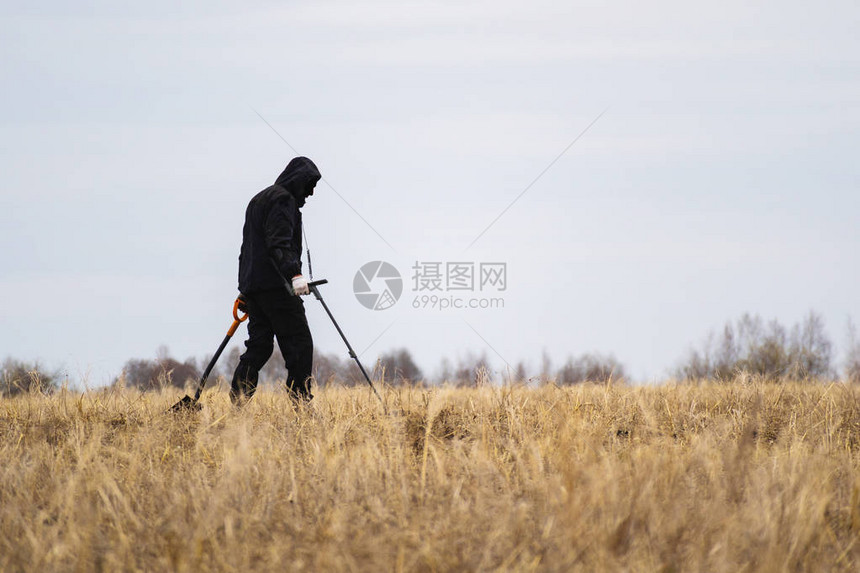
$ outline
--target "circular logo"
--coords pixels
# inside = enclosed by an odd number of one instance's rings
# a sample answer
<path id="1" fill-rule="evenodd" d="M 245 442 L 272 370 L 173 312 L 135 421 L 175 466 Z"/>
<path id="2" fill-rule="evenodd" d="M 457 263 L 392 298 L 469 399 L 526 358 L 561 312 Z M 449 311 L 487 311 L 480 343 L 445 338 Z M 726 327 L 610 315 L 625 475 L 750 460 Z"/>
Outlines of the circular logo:
<path id="1" fill-rule="evenodd" d="M 399 299 L 403 290 L 403 283 L 400 273 L 392 264 L 382 261 L 373 261 L 365 264 L 359 269 L 354 278 L 353 286 L 354 293 L 358 301 L 367 308 L 373 310 L 384 310 L 392 307 Z"/>

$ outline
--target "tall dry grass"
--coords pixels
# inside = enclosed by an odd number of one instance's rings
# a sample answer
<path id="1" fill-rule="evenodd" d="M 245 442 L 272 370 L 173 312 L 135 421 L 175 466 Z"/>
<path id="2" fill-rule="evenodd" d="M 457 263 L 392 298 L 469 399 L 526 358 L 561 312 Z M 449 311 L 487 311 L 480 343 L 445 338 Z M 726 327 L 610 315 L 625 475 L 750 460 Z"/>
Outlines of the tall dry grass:
<path id="1" fill-rule="evenodd" d="M 769 385 L 740 380 L 733 384 L 648 387 L 498 388 L 385 391 L 385 398 L 394 415 L 385 415 L 366 389 L 329 388 L 319 391 L 312 408 L 296 410 L 283 392 L 262 392 L 242 410 L 232 410 L 224 393 L 205 393 L 202 413 L 182 418 L 163 413 L 180 395 L 109 391 L 0 400 L 0 571 L 392 571 L 806 571 L 856 571 L 860 565 L 860 389 L 841 385 Z"/>

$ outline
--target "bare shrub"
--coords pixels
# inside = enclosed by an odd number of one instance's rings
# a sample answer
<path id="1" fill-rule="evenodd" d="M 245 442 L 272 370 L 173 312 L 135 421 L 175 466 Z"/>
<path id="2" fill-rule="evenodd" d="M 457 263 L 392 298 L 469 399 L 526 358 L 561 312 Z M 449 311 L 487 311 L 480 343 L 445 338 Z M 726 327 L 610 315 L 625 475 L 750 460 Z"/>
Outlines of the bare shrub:
<path id="1" fill-rule="evenodd" d="M 344 379 L 345 366 L 343 360 L 336 355 L 332 354 L 322 354 L 315 350 L 314 355 L 313 375 L 318 384 L 322 386 L 340 382 L 342 383 Z"/>
<path id="2" fill-rule="evenodd" d="M 233 375 L 238 365 L 242 351 L 240 347 L 234 346 L 221 357 L 218 364 L 216 366 L 217 372 L 227 380 L 232 380 Z"/>
<path id="3" fill-rule="evenodd" d="M 834 376 L 832 365 L 832 344 L 826 333 L 823 318 L 814 312 L 810 312 L 801 324 L 794 326 L 792 333 L 789 354 L 791 358 L 790 375 L 795 378 L 830 378 Z"/>
<path id="4" fill-rule="evenodd" d="M 685 360 L 676 368 L 675 377 L 687 380 L 728 380 L 740 373 L 754 374 L 768 380 L 803 379 L 822 379 L 832 377 L 832 345 L 826 333 L 822 317 L 811 311 L 801 323 L 796 325 L 789 331 L 775 319 L 767 323 L 758 315 L 745 314 L 733 324 L 727 321 L 720 336 L 710 333 L 700 350 L 692 349 Z"/>
<path id="5" fill-rule="evenodd" d="M 384 354 L 379 358 L 379 364 L 385 369 L 387 381 L 391 384 L 396 385 L 417 382 L 423 379 L 423 374 L 421 370 L 415 363 L 409 351 L 405 348 L 401 348 Z"/>
<path id="6" fill-rule="evenodd" d="M 627 377 L 623 365 L 612 355 L 605 356 L 598 354 L 584 354 L 576 358 L 572 357 L 555 373 L 555 382 L 561 385 L 572 385 L 587 382 L 606 383 L 612 381 L 622 381 Z"/>
<path id="7" fill-rule="evenodd" d="M 846 356 L 844 368 L 844 377 L 846 381 L 853 383 L 860 383 L 860 341 L 857 336 L 855 327 L 852 321 L 848 321 L 848 335 Z"/>
<path id="8" fill-rule="evenodd" d="M 160 347 L 155 360 L 139 359 L 129 359 L 123 367 L 122 375 L 113 381 L 115 386 L 122 380 L 127 387 L 135 388 L 143 391 L 160 389 L 169 386 L 184 388 L 188 383 L 197 381 L 201 374 L 194 359 L 190 358 L 183 363 L 169 356 L 166 347 Z"/>
<path id="9" fill-rule="evenodd" d="M 29 363 L 6 357 L 2 365 L 2 376 L 0 376 L 0 396 L 13 396 L 28 393 L 49 393 L 57 388 L 58 373 L 45 371 L 38 362 Z"/>
<path id="10" fill-rule="evenodd" d="M 468 353 L 465 358 L 459 360 L 457 365 L 454 370 L 452 383 L 459 387 L 475 386 L 488 383 L 489 379 L 489 361 L 485 352 L 479 355 L 475 355 Z"/>

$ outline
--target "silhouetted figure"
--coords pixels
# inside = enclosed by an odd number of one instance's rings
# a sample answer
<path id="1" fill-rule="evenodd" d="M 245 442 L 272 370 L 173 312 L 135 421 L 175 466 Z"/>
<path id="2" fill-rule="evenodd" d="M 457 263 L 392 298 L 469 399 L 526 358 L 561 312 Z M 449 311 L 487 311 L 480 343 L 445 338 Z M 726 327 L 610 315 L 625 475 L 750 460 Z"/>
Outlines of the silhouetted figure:
<path id="1" fill-rule="evenodd" d="M 288 373 L 286 384 L 294 399 L 311 401 L 310 380 L 313 362 L 313 341 L 300 295 L 310 294 L 307 281 L 302 275 L 302 220 L 301 209 L 322 176 L 313 162 L 304 156 L 292 159 L 273 185 L 254 196 L 247 207 L 239 263 L 239 289 L 244 300 L 244 309 L 249 315 L 246 351 L 241 357 L 232 379 L 231 400 L 238 404 L 254 395 L 258 382 L 259 372 L 274 352 L 273 338 L 277 339 Z"/>

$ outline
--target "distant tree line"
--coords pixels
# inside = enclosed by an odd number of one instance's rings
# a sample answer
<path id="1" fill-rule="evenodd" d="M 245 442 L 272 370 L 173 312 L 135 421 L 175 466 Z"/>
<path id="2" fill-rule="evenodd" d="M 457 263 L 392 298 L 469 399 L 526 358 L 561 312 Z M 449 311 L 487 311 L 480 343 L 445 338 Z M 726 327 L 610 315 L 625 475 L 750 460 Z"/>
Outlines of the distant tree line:
<path id="1" fill-rule="evenodd" d="M 744 373 L 772 381 L 793 380 L 831 380 L 837 377 L 832 344 L 820 315 L 811 312 L 799 323 L 787 328 L 774 319 L 767 322 L 757 315 L 745 314 L 736 320 L 727 322 L 718 333 L 711 333 L 700 347 L 691 349 L 671 374 L 677 379 L 691 381 L 729 381 Z M 494 370 L 485 354 L 468 354 L 454 362 L 444 357 L 436 374 L 428 377 L 417 365 L 408 349 L 400 348 L 384 353 L 373 363 L 365 363 L 373 379 L 394 386 L 419 385 L 483 386 L 494 382 L 569 385 L 584 383 L 625 383 L 628 379 L 624 365 L 613 356 L 591 353 L 570 356 L 555 369 L 545 353 L 537 372 L 531 372 L 521 361 L 513 366 L 506 364 L 503 370 Z M 128 360 L 113 383 L 145 391 L 197 383 L 211 356 L 181 362 L 171 357 L 166 347 L 160 347 L 154 359 L 137 358 Z M 6 357 L 0 375 L 0 397 L 33 392 L 51 393 L 60 385 L 60 373 L 43 368 L 38 362 L 29 363 Z M 326 354 L 315 351 L 313 375 L 318 385 L 364 385 L 364 380 L 354 361 L 346 355 Z M 860 384 L 860 343 L 854 325 L 850 323 L 842 380 Z M 237 345 L 223 356 L 210 375 L 209 384 L 230 380 L 242 352 Z M 260 384 L 278 384 L 288 376 L 278 347 L 261 372 Z"/>
<path id="2" fill-rule="evenodd" d="M 605 383 L 610 381 L 625 382 L 626 376 L 623 365 L 613 357 L 594 354 L 584 354 L 576 358 L 570 357 L 560 368 L 553 370 L 547 356 L 543 359 L 542 372 L 529 378 L 525 365 L 521 362 L 500 372 L 494 371 L 486 354 L 475 355 L 470 353 L 454 362 L 443 358 L 438 374 L 426 377 L 406 347 L 389 351 L 378 357 L 375 363 L 363 363 L 372 379 L 393 386 L 416 386 L 447 385 L 461 387 L 490 385 L 495 378 L 505 383 L 521 383 L 570 385 L 587 382 Z M 199 381 L 202 372 L 211 357 L 205 357 L 198 361 L 192 358 L 182 362 L 170 357 L 166 349 L 160 348 L 155 359 L 133 359 L 126 362 L 122 373 L 112 383 L 142 390 L 153 390 L 170 386 L 182 388 Z M 365 381 L 355 362 L 350 357 L 321 353 L 315 350 L 313 376 L 319 386 L 334 384 L 349 386 L 364 385 Z M 287 373 L 282 356 L 276 346 L 273 354 L 260 373 L 260 384 L 277 384 L 286 379 Z M 223 357 L 210 374 L 208 383 L 214 383 L 218 379 L 229 382 L 238 362 L 241 350 L 235 346 Z"/>

